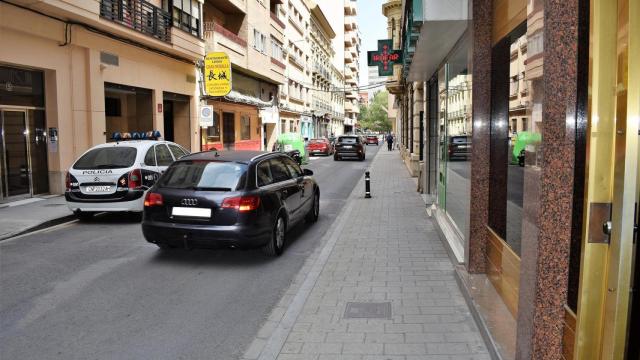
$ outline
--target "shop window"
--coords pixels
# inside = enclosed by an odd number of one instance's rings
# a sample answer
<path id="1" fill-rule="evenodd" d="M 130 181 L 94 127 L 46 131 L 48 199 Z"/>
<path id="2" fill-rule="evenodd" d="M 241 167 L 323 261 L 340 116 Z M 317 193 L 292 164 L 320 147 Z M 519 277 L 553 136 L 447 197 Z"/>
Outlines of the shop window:
<path id="1" fill-rule="evenodd" d="M 251 124 L 250 117 L 247 115 L 242 115 L 241 118 L 241 140 L 250 140 L 251 136 Z"/>
<path id="2" fill-rule="evenodd" d="M 117 117 L 121 116 L 121 100 L 118 98 L 106 97 L 105 100 L 105 116 L 110 117 Z"/>
<path id="3" fill-rule="evenodd" d="M 466 35 L 449 57 L 444 65 L 430 82 L 428 88 L 429 110 L 427 124 L 430 135 L 428 141 L 430 150 L 439 145 L 439 152 L 438 173 L 436 177 L 438 185 L 438 201 L 440 209 L 447 213 L 459 235 L 460 239 L 467 241 L 469 234 L 470 186 L 472 138 L 463 123 L 466 116 L 466 109 L 471 107 L 472 76 L 469 70 L 471 61 L 469 49 L 471 45 L 470 35 Z M 429 164 L 428 182 L 432 182 L 433 175 L 431 169 L 435 169 L 435 160 L 430 157 L 426 160 Z M 436 145 L 436 139 L 433 134 L 439 133 L 439 140 Z M 438 133 L 437 124 L 441 125 Z M 464 97 L 465 92 L 470 96 Z"/>
<path id="4" fill-rule="evenodd" d="M 492 51 L 492 95 L 491 112 L 490 165 L 489 211 L 489 226 L 519 257 L 521 252 L 524 187 L 524 163 L 522 162 L 527 142 L 518 127 L 518 118 L 509 118 L 510 107 L 509 101 L 510 97 L 517 95 L 519 81 L 518 76 L 510 76 L 510 69 L 513 65 L 519 68 L 524 67 L 524 57 L 511 58 L 511 49 L 517 41 L 526 41 L 526 23 L 524 23 L 495 45 Z M 508 133 L 510 126 L 512 133 Z"/>

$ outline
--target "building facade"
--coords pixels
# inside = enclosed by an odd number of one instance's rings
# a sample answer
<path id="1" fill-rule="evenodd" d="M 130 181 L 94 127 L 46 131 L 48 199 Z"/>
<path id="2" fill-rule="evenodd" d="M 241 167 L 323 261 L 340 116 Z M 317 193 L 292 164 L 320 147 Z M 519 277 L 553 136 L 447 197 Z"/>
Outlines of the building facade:
<path id="1" fill-rule="evenodd" d="M 65 189 L 65 173 L 74 160 L 92 146 L 109 140 L 112 132 L 160 130 L 165 139 L 172 140 L 190 149 L 198 149 L 197 90 L 195 63 L 205 55 L 202 37 L 202 3 L 195 1 L 175 4 L 165 1 L 143 1 L 118 2 L 103 0 L 93 2 L 71 1 L 56 3 L 0 2 L 0 38 L 3 45 L 0 49 L 0 114 L 3 138 L 0 153 L 0 200 L 46 193 L 61 194 Z M 181 15 L 189 22 L 177 21 Z"/>
<path id="2" fill-rule="evenodd" d="M 345 92 L 346 104 L 345 109 L 344 130 L 346 134 L 355 131 L 360 111 L 358 91 L 360 83 L 360 58 L 361 39 L 358 32 L 357 11 L 357 0 L 344 0 L 344 60 Z"/>
<path id="3" fill-rule="evenodd" d="M 311 61 L 310 30 L 310 11 L 306 3 L 301 0 L 291 0 L 281 7 L 285 10 L 284 18 L 286 22 L 285 34 L 286 50 L 286 64 L 287 80 L 281 91 L 279 107 L 282 132 L 298 132 L 305 138 L 313 138 L 314 126 L 311 116 L 311 69 L 305 65 Z"/>
<path id="4" fill-rule="evenodd" d="M 312 102 L 311 109 L 316 138 L 323 137 L 329 137 L 331 129 L 331 115 L 333 111 L 332 96 L 332 73 L 333 59 L 335 55 L 335 51 L 332 45 L 332 40 L 336 35 L 320 6 L 311 0 L 305 0 L 311 12 L 310 30 L 311 46 L 311 60 L 308 65 L 312 70 Z"/>
<path id="5" fill-rule="evenodd" d="M 458 265 L 456 272 L 461 287 L 495 356 L 505 359 L 639 359 L 640 311 L 637 229 L 640 192 L 638 119 L 640 110 L 640 40 L 640 4 L 631 0 L 555 1 L 492 0 L 450 1 L 446 7 L 432 0 L 408 0 L 401 3 L 401 35 L 404 60 L 400 76 L 387 83 L 399 106 L 397 127 L 400 150 L 411 173 L 417 176 L 429 210 Z M 394 29 L 392 0 L 382 7 Z"/>
<path id="6" fill-rule="evenodd" d="M 240 2 L 231 0 L 205 2 L 203 8 L 205 49 L 207 53 L 217 51 L 225 52 L 229 55 L 232 65 L 232 91 L 225 97 L 205 97 L 206 104 L 212 105 L 214 109 L 214 125 L 200 128 L 200 150 L 218 149 L 223 150 L 252 150 L 271 149 L 280 130 L 279 116 L 262 116 L 261 109 L 275 107 L 278 103 L 279 86 L 285 86 L 286 59 L 284 51 L 284 35 L 286 26 L 283 20 L 286 11 L 277 0 Z"/>

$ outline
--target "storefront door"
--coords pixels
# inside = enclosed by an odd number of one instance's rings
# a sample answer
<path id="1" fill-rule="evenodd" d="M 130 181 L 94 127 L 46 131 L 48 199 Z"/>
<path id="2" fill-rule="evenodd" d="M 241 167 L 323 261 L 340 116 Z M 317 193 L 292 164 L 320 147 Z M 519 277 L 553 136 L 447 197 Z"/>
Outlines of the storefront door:
<path id="1" fill-rule="evenodd" d="M 223 115 L 223 145 L 225 150 L 234 150 L 235 146 L 235 117 L 234 113 L 230 113 L 224 112 Z"/>
<path id="2" fill-rule="evenodd" d="M 625 359 L 637 359 L 637 328 L 633 329 L 634 320 L 631 315 L 638 303 L 632 292 L 634 264 L 634 242 L 639 180 L 638 169 L 639 154 L 640 84 L 637 80 L 640 76 L 640 2 L 633 0 L 592 0 L 589 96 L 590 109 L 587 148 L 587 177 L 584 212 L 583 247 L 577 320 L 576 359 Z"/>
<path id="3" fill-rule="evenodd" d="M 27 112 L 22 110 L 0 110 L 0 118 L 2 141 L 0 145 L 2 149 L 2 180 L 2 192 L 5 197 L 24 195 L 31 195 L 31 184 L 28 148 L 28 135 Z"/>

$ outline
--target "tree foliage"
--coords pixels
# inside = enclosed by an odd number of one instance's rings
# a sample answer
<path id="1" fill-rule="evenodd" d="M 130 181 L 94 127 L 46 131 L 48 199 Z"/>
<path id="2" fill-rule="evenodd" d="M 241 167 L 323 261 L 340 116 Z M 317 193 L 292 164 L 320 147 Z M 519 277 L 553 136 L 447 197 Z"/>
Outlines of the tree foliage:
<path id="1" fill-rule="evenodd" d="M 388 114 L 387 110 L 388 104 L 388 91 L 382 91 L 377 93 L 376 93 L 367 106 L 361 107 L 360 111 L 359 120 L 361 128 L 367 130 L 378 132 L 388 132 L 392 129 L 392 125 L 388 118 Z"/>

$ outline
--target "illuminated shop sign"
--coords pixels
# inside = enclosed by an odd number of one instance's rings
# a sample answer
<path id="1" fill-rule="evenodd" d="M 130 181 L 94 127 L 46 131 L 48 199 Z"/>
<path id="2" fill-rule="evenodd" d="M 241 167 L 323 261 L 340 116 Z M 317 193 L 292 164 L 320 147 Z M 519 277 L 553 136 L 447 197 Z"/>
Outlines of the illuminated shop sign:
<path id="1" fill-rule="evenodd" d="M 401 50 L 393 50 L 392 41 L 391 39 L 387 39 L 383 40 L 378 40 L 378 50 L 367 52 L 368 56 L 368 66 L 377 66 L 379 76 L 393 76 L 393 65 L 400 64 L 402 63 L 402 54 Z"/>

